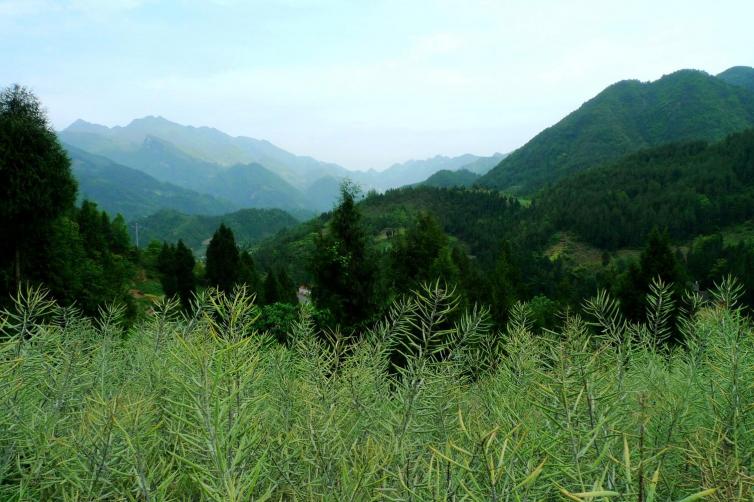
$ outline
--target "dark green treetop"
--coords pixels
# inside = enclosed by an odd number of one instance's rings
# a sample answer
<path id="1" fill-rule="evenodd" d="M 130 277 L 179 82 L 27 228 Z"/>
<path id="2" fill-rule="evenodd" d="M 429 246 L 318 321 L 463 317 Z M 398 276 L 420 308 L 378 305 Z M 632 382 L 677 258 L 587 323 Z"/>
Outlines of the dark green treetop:
<path id="1" fill-rule="evenodd" d="M 207 249 L 206 258 L 206 278 L 208 285 L 216 287 L 220 290 L 226 292 L 230 292 L 238 281 L 239 277 L 240 263 L 239 253 L 233 233 L 226 225 L 222 224 L 214 234 Z"/>

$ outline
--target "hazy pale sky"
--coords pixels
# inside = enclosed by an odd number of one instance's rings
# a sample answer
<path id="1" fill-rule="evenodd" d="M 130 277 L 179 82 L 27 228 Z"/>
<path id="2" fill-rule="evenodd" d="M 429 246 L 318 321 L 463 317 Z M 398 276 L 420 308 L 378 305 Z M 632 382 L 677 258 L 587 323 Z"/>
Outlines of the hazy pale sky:
<path id="1" fill-rule="evenodd" d="M 681 68 L 698 68 L 714 74 L 734 65 L 754 65 L 754 0 L 639 0 L 499 1 L 485 0 L 276 0 L 272 1 L 208 0 L 155 1 L 143 0 L 0 0 L 0 87 L 15 82 L 30 86 L 43 101 L 56 128 L 64 128 L 77 118 L 108 125 L 123 125 L 138 117 L 157 114 L 184 124 L 213 126 L 231 134 L 266 139 L 290 151 L 355 168 L 380 168 L 412 158 L 473 153 L 484 155 L 513 150 L 613 82 L 629 78 L 653 80 Z"/>

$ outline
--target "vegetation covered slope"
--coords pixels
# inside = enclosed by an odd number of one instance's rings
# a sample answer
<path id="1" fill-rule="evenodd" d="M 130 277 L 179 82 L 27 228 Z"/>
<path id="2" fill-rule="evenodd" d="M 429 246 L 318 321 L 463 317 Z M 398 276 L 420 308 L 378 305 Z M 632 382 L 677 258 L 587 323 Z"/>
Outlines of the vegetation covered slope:
<path id="1" fill-rule="evenodd" d="M 189 248 L 200 252 L 222 222 L 231 229 L 240 245 L 249 246 L 266 237 L 273 235 L 282 229 L 288 228 L 297 224 L 298 220 L 282 210 L 276 209 L 244 209 L 235 212 L 216 216 L 198 215 L 190 215 L 171 210 L 163 210 L 136 221 L 139 226 L 141 244 L 146 246 L 151 240 L 165 241 L 174 243 L 181 239 Z"/>
<path id="2" fill-rule="evenodd" d="M 365 229 L 375 242 L 389 245 L 392 238 L 414 223 L 418 215 L 427 212 L 437 219 L 445 232 L 460 240 L 472 255 L 488 264 L 492 262 L 499 251 L 500 241 L 506 233 L 516 227 L 526 211 L 515 199 L 487 189 L 470 189 L 459 187 L 444 189 L 426 186 L 419 186 L 389 190 L 381 195 L 371 194 L 359 203 L 359 210 L 363 213 Z M 277 264 L 285 264 L 299 280 L 307 279 L 308 260 L 312 253 L 314 237 L 323 229 L 331 217 L 331 213 L 323 213 L 319 217 L 283 231 L 259 244 L 254 255 L 265 268 Z"/>
<path id="3" fill-rule="evenodd" d="M 265 208 L 279 208 L 305 210 L 310 208 L 309 202 L 302 192 L 286 182 L 278 175 L 261 165 L 255 163 L 246 165 L 236 165 L 222 171 L 205 181 L 206 190 L 216 194 L 220 194 L 242 207 Z"/>
<path id="4" fill-rule="evenodd" d="M 200 297 L 197 309 L 184 317 L 174 304 L 158 304 L 153 315 L 124 333 L 117 310 L 109 309 L 96 321 L 59 308 L 32 292 L 1 316 L 0 369 L 4 384 L 0 397 L 0 498 L 11 500 L 101 500 L 124 496 L 142 500 L 433 500 L 457 497 L 475 500 L 597 500 L 742 500 L 753 490 L 751 474 L 754 452 L 754 351 L 751 322 L 734 305 L 731 288 L 725 288 L 683 321 L 688 346 L 669 350 L 657 341 L 666 324 L 661 316 L 640 325 L 624 325 L 603 299 L 590 302 L 583 317 L 571 313 L 556 331 L 533 332 L 526 307 L 519 304 L 505 332 L 490 332 L 485 312 L 473 311 L 452 320 L 456 308 L 452 295 L 436 286 L 395 304 L 387 319 L 349 341 L 316 332 L 305 307 L 288 333 L 286 346 L 252 327 L 259 312 L 246 295 Z M 390 355 L 400 348 L 407 358 L 395 367 Z"/>
<path id="5" fill-rule="evenodd" d="M 143 217 L 162 209 L 171 209 L 190 214 L 220 214 L 232 211 L 238 207 L 230 202 L 190 190 L 165 182 L 161 182 L 145 173 L 116 163 L 104 157 L 91 154 L 70 145 L 64 145 L 72 161 L 72 171 L 79 185 L 79 197 L 97 202 L 100 207 L 113 215 L 120 213 L 128 219 Z"/>
<path id="6" fill-rule="evenodd" d="M 484 185 L 519 194 L 530 194 L 574 172 L 617 159 L 629 153 L 645 148 L 671 142 L 691 140 L 718 140 L 731 133 L 754 126 L 754 92 L 699 71 L 681 70 L 653 82 L 623 81 L 612 85 L 555 125 L 543 131 L 521 148 L 511 154 L 479 181 Z"/>
<path id="7" fill-rule="evenodd" d="M 602 248 L 612 249 L 625 246 L 638 246 L 653 227 L 667 228 L 672 238 L 684 240 L 754 218 L 754 129 L 731 136 L 717 143 L 696 142 L 673 144 L 642 151 L 610 165 L 591 169 L 567 178 L 544 192 L 536 201 L 537 209 L 529 217 L 541 226 L 552 225 L 555 230 L 572 230 L 585 241 Z"/>
<path id="8" fill-rule="evenodd" d="M 480 177 L 479 175 L 466 169 L 461 169 L 457 171 L 443 170 L 437 172 L 428 178 L 423 182 L 420 185 L 430 186 L 440 188 L 448 188 L 458 186 L 472 186 Z"/>

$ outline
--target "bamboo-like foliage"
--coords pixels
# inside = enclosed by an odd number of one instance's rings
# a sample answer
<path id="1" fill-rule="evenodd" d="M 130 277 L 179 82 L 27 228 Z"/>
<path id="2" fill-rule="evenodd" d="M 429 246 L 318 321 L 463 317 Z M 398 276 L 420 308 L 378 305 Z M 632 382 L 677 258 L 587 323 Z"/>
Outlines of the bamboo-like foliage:
<path id="1" fill-rule="evenodd" d="M 584 313 L 566 312 L 557 331 L 534 331 L 527 304 L 515 304 L 504 332 L 493 331 L 485 308 L 459 312 L 455 294 L 440 283 L 429 284 L 395 303 L 382 322 L 355 336 L 317 331 L 304 304 L 284 346 L 252 328 L 258 312 L 253 297 L 242 288 L 228 294 L 210 291 L 197 295 L 193 312 L 186 315 L 174 301 L 157 303 L 153 314 L 126 332 L 122 327 L 122 308 L 107 306 L 95 320 L 82 317 L 75 309 L 58 307 L 40 290 L 21 291 L 0 321 L 0 500 L 491 500 L 495 501 L 586 500 L 754 500 L 754 342 L 750 321 L 737 302 L 741 288 L 728 279 L 706 297 L 694 295 L 675 306 L 668 285 L 654 282 L 647 303 L 647 322 L 633 325 L 621 317 L 616 303 L 603 292 L 585 303 Z M 683 334 L 684 347 L 664 343 L 672 329 Z M 672 326 L 670 313 L 675 309 L 683 314 Z"/>

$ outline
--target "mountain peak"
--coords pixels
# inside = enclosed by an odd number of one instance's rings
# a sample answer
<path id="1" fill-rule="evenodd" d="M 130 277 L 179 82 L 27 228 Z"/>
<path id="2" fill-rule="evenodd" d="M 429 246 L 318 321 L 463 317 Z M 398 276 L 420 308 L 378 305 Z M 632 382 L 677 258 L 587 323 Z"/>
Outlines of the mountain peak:
<path id="1" fill-rule="evenodd" d="M 501 162 L 481 179 L 481 184 L 519 194 L 531 194 L 569 174 L 600 164 L 612 162 L 625 155 L 644 148 L 657 146 L 664 143 L 698 140 L 716 141 L 732 133 L 752 127 L 754 123 L 754 96 L 744 85 L 734 86 L 723 79 L 699 70 L 685 69 L 668 74 L 655 81 L 624 80 L 608 87 L 556 124 L 546 129 Z M 739 77 L 747 70 L 735 70 L 732 75 Z M 754 74 L 748 82 L 754 87 Z"/>
<path id="2" fill-rule="evenodd" d="M 146 126 L 154 126 L 159 125 L 163 126 L 167 125 L 174 126 L 180 126 L 180 125 L 165 118 L 161 116 L 149 115 L 141 118 L 133 119 L 125 128 L 138 128 Z"/>
<path id="3" fill-rule="evenodd" d="M 109 130 L 106 126 L 89 122 L 82 119 L 78 119 L 64 129 L 64 131 L 73 132 L 93 132 L 98 133 Z"/>

